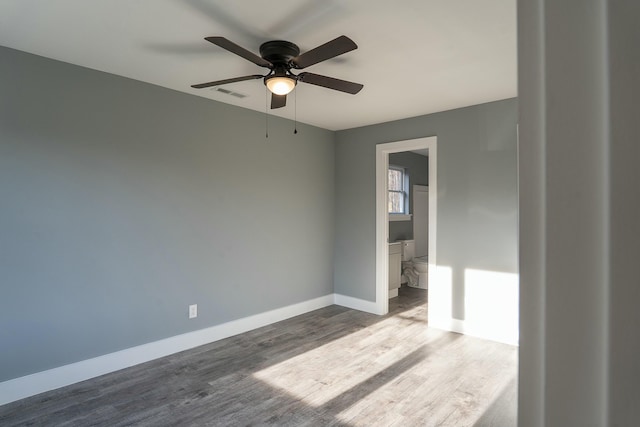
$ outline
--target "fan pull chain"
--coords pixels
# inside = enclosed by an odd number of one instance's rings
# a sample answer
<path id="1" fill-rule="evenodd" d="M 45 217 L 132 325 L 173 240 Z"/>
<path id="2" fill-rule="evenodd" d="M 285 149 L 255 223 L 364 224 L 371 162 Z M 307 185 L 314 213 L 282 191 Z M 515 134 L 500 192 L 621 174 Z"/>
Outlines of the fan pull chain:
<path id="1" fill-rule="evenodd" d="M 297 90 L 294 90 L 294 134 L 296 134 L 298 133 L 297 128 Z"/>
<path id="2" fill-rule="evenodd" d="M 268 91 L 265 86 L 265 138 L 268 138 L 268 99 L 269 91 Z"/>

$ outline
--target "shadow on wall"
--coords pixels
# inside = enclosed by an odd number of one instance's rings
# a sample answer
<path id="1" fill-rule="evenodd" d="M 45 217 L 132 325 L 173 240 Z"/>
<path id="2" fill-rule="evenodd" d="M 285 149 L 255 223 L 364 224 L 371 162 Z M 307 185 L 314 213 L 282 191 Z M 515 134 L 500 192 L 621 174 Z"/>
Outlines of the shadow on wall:
<path id="1" fill-rule="evenodd" d="M 466 268 L 461 271 L 455 270 L 447 266 L 437 265 L 437 281 L 429 286 L 429 325 L 433 327 L 456 331 L 461 333 L 515 345 L 518 345 L 519 323 L 519 274 Z M 462 274 L 462 281 L 453 278 Z M 463 306 L 455 305 L 455 301 L 462 302 Z M 453 283 L 462 283 L 462 286 L 455 287 Z"/>

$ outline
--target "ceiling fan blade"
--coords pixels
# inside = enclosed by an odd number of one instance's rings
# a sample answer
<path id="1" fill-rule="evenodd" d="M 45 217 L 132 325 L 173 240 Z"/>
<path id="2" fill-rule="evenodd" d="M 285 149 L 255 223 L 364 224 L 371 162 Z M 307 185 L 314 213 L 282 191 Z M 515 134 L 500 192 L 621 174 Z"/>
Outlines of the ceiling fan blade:
<path id="1" fill-rule="evenodd" d="M 271 109 L 275 109 L 284 107 L 286 104 L 286 100 L 287 96 L 285 95 L 280 95 L 272 94 L 271 99 Z"/>
<path id="2" fill-rule="evenodd" d="M 228 79 L 215 81 L 204 83 L 193 85 L 190 87 L 199 89 L 204 88 L 232 83 L 237 82 L 249 80 L 262 78 L 265 76 L 259 75 L 248 75 L 250 76 L 245 76 Z"/>
<path id="3" fill-rule="evenodd" d="M 268 68 L 272 68 L 272 64 L 259 56 L 236 44 L 223 37 L 215 36 L 207 37 L 204 39 L 228 51 L 244 58 L 252 62 L 257 65 Z"/>
<path id="4" fill-rule="evenodd" d="M 300 55 L 292 60 L 292 62 L 297 69 L 302 69 L 353 50 L 357 49 L 357 45 L 349 38 L 343 35 L 335 39 L 315 48 Z"/>
<path id="5" fill-rule="evenodd" d="M 361 84 L 356 83 L 325 76 L 311 73 L 303 72 L 298 75 L 298 81 L 302 81 L 302 82 L 320 86 L 351 94 L 357 94 L 364 86 Z"/>

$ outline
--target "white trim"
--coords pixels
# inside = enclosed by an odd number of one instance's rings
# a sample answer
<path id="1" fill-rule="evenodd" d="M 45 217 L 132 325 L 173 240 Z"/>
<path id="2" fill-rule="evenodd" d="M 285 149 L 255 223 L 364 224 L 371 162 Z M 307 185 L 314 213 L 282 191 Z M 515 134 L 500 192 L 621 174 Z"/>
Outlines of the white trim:
<path id="1" fill-rule="evenodd" d="M 379 312 L 379 305 L 375 302 L 360 299 L 344 295 L 338 294 L 334 294 L 334 304 L 357 310 L 374 314 L 387 314 Z M 388 281 L 387 284 L 388 287 Z"/>
<path id="2" fill-rule="evenodd" d="M 332 294 L 280 308 L 199 330 L 179 335 L 63 366 L 6 381 L 0 383 L 0 405 L 72 384 L 189 349 L 223 339 L 318 309 L 334 304 L 335 296 Z"/>
<path id="3" fill-rule="evenodd" d="M 487 329 L 482 329 L 475 326 L 469 322 L 458 319 L 451 318 L 447 319 L 429 320 L 429 327 L 446 331 L 458 333 L 479 338 L 516 346 L 520 345 L 519 344 L 518 330 L 514 330 L 512 334 L 508 335 L 502 335 L 487 333 Z"/>
<path id="4" fill-rule="evenodd" d="M 421 149 L 428 149 L 429 153 L 429 270 L 429 283 L 436 283 L 437 277 L 436 272 L 437 206 L 437 136 L 386 143 L 376 145 L 376 303 L 378 314 L 386 314 L 388 310 L 388 220 L 387 196 L 388 192 L 387 185 L 388 153 L 409 151 Z M 431 293 L 431 286 L 429 286 L 429 293 Z"/>
<path id="5" fill-rule="evenodd" d="M 412 214 L 389 214 L 389 221 L 410 221 L 412 217 Z"/>
<path id="6" fill-rule="evenodd" d="M 426 253 L 422 249 L 418 244 L 415 234 L 416 234 L 416 228 L 421 219 L 419 217 L 417 221 L 414 217 L 413 228 L 413 237 L 415 244 L 414 251 L 414 257 L 418 257 L 428 255 L 429 251 L 429 238 L 428 238 L 430 230 L 429 224 L 429 202 L 430 204 L 429 195 L 429 186 L 423 185 L 413 185 L 412 191 L 412 195 L 414 203 L 413 210 L 414 208 L 414 215 L 416 212 L 417 201 L 419 193 L 427 193 L 427 222 L 428 220 L 427 229 L 427 239 L 428 237 Z M 424 289 L 428 289 L 426 285 L 424 286 L 418 286 Z M 428 276 L 427 281 L 428 283 Z"/>
<path id="7" fill-rule="evenodd" d="M 399 292 L 399 288 L 389 289 L 389 299 L 391 299 L 397 297 L 398 297 Z"/>

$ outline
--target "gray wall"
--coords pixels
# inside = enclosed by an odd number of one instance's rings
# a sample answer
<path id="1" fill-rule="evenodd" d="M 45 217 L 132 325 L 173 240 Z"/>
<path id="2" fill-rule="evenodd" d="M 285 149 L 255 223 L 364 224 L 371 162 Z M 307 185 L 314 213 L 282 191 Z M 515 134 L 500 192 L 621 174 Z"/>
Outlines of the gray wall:
<path id="1" fill-rule="evenodd" d="M 520 0 L 518 4 L 518 33 L 520 114 L 520 206 L 521 332 L 518 417 L 520 426 L 640 426 L 640 333 L 638 261 L 640 257 L 640 167 L 640 131 L 639 82 L 640 3 L 635 0 L 592 0 L 580 2 L 559 2 L 551 0 Z"/>
<path id="2" fill-rule="evenodd" d="M 392 165 L 404 167 L 409 178 L 409 212 L 413 214 L 413 185 L 428 185 L 428 157 L 423 156 L 412 152 L 389 153 L 389 164 Z M 392 242 L 399 240 L 413 239 L 413 216 L 410 221 L 389 221 L 389 241 Z"/>
<path id="3" fill-rule="evenodd" d="M 517 100 L 511 99 L 429 115 L 338 132 L 336 138 L 336 242 L 334 284 L 336 293 L 371 301 L 375 301 L 375 144 L 436 135 L 438 139 L 438 199 L 437 264 L 452 268 L 453 304 L 452 310 L 455 318 L 464 319 L 464 268 L 470 268 L 498 272 L 517 273 L 517 195 L 516 146 Z"/>
<path id="4" fill-rule="evenodd" d="M 610 350 L 608 360 L 610 375 L 608 388 L 611 392 L 608 398 L 609 410 L 609 424 L 614 425 L 640 425 L 640 388 L 637 383 L 640 378 L 640 335 L 636 327 L 640 324 L 640 311 L 637 306 L 640 299 L 640 280 L 638 276 L 638 262 L 640 255 L 640 170 L 637 165 L 640 158 L 640 107 L 638 103 L 640 96 L 640 82 L 637 77 L 640 70 L 640 52 L 637 47 L 640 42 L 640 27 L 637 23 L 640 16 L 640 3 L 632 0 L 609 0 L 607 9 L 608 29 L 610 104 L 609 118 L 610 122 L 610 182 L 611 206 L 610 210 L 611 242 L 609 246 L 610 268 L 609 272 L 611 283 L 608 333 L 610 337 Z"/>
<path id="5" fill-rule="evenodd" d="M 299 124 L 295 137 L 291 121 L 270 119 L 270 138 L 264 138 L 264 115 L 146 84 L 0 47 L 0 257 L 0 381 L 5 380 L 187 332 L 332 293 L 334 210 L 334 132 Z M 199 318 L 187 320 L 187 305 L 198 303 Z"/>

